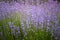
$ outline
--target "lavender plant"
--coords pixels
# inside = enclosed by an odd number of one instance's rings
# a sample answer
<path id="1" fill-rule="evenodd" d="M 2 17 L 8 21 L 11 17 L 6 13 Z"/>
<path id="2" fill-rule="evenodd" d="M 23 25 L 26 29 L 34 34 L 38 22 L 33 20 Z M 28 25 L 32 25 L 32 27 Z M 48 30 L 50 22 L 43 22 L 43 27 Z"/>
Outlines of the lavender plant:
<path id="1" fill-rule="evenodd" d="M 60 27 L 60 11 L 59 6 L 60 4 L 57 4 L 55 1 L 54 4 L 51 0 L 49 3 L 49 1 L 44 3 L 38 4 L 40 5 L 34 5 L 37 4 L 33 2 L 30 6 L 30 4 L 27 4 L 29 2 L 27 1 L 25 5 L 23 2 L 22 5 L 17 2 L 12 2 L 10 3 L 6 2 L 8 3 L 2 2 L 0 2 L 0 40 L 59 40 L 60 34 L 60 29 L 59 31 Z"/>

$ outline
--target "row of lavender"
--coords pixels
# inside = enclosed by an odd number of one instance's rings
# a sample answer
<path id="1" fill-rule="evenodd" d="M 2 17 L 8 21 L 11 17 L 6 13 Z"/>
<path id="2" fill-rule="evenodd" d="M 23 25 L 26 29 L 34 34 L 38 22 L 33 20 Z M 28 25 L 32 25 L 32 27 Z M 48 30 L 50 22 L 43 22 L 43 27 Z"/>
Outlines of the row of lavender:
<path id="1" fill-rule="evenodd" d="M 28 5 L 39 5 L 46 2 L 55 2 L 59 3 L 60 1 L 58 0 L 0 0 L 0 2 L 4 2 L 8 3 L 6 2 L 10 3 L 17 2 L 21 5 L 25 4 L 24 5 L 30 4 Z"/>
<path id="2" fill-rule="evenodd" d="M 28 4 L 33 5 L 34 3 L 34 5 L 43 3 L 49 0 L 0 0 L 2 3 L 2 1 L 11 3 L 12 2 L 17 2 L 21 4 Z"/>
<path id="3" fill-rule="evenodd" d="M 20 17 L 18 19 L 20 19 L 21 20 L 21 24 L 23 28 L 23 31 L 25 29 L 25 26 L 26 26 L 26 28 L 29 28 L 30 26 L 29 24 L 31 23 L 32 24 L 34 25 L 34 27 L 41 29 L 41 28 L 46 27 L 47 31 L 50 30 L 52 33 L 53 36 L 54 36 L 53 32 L 58 34 L 55 35 L 60 36 L 60 8 L 59 8 L 60 4 L 57 4 L 56 2 L 46 2 L 46 3 L 42 3 L 43 4 L 37 5 L 36 7 L 35 5 L 29 5 L 27 4 L 27 5 L 25 5 L 23 4 L 23 5 L 20 5 L 19 3 L 15 2 L 10 4 L 8 3 L 5 3 L 5 2 L 0 2 L 0 20 L 2 20 L 2 19 L 7 19 L 4 17 L 11 18 L 11 17 L 14 18 L 15 17 L 14 21 L 12 23 L 10 21 L 8 22 L 9 27 L 15 27 L 14 23 L 17 21 L 17 17 Z M 26 25 L 24 25 L 24 22 L 26 22 Z M 15 14 L 17 15 L 17 17 L 15 17 Z M 19 30 L 19 28 L 18 27 L 16 27 Z M 11 26 L 11 25 L 14 25 L 14 26 Z M 11 5 L 12 4 L 12 5 Z M 18 14 L 18 15 L 17 14 Z M 12 30 L 13 30 L 13 29 Z M 14 31 L 13 32 L 14 32 Z"/>

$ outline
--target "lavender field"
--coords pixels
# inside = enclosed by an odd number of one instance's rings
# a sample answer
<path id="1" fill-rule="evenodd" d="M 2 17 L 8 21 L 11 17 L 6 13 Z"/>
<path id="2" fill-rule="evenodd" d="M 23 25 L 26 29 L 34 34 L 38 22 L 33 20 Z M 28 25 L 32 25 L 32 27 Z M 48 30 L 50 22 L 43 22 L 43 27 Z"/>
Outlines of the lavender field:
<path id="1" fill-rule="evenodd" d="M 5 1 L 0 1 L 0 40 L 60 40 L 60 3 L 58 1 L 48 0 L 39 0 L 41 1 L 37 0 L 28 0 L 30 1 L 26 0 L 15 0 L 17 1 L 14 0 L 10 1 L 12 0 L 7 1 L 9 0 L 3 0 Z"/>

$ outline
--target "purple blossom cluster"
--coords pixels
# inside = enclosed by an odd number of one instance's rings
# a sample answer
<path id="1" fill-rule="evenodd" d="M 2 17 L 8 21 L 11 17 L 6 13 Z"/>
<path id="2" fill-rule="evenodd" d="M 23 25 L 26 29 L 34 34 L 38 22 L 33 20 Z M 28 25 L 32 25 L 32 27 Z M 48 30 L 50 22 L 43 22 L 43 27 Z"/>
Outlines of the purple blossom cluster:
<path id="1" fill-rule="evenodd" d="M 20 36 L 17 34 L 20 34 L 20 28 L 17 26 L 13 25 L 13 23 L 12 22 L 8 22 L 9 27 L 11 30 L 11 34 L 12 34 L 17 37 Z"/>

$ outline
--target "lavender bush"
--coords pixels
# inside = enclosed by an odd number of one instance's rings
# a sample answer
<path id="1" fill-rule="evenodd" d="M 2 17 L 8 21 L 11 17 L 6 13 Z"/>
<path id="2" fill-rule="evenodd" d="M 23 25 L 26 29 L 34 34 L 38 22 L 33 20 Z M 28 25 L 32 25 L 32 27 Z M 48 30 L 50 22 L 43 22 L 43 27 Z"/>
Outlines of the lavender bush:
<path id="1" fill-rule="evenodd" d="M 11 3 L 7 2 L 2 1 L 4 2 L 0 2 L 0 40 L 60 40 L 59 37 L 60 39 L 60 7 L 59 9 L 60 3 L 55 2 L 57 1 L 54 2 L 51 0 L 52 1 L 48 0 L 47 2 L 45 1 L 46 2 L 41 1 L 41 3 L 37 1 L 37 4 L 32 1 L 31 0 L 32 4 L 31 3 L 29 4 L 27 0 L 26 2 L 26 4 L 23 0 L 22 3 L 19 3 L 15 1 L 9 2 Z"/>

